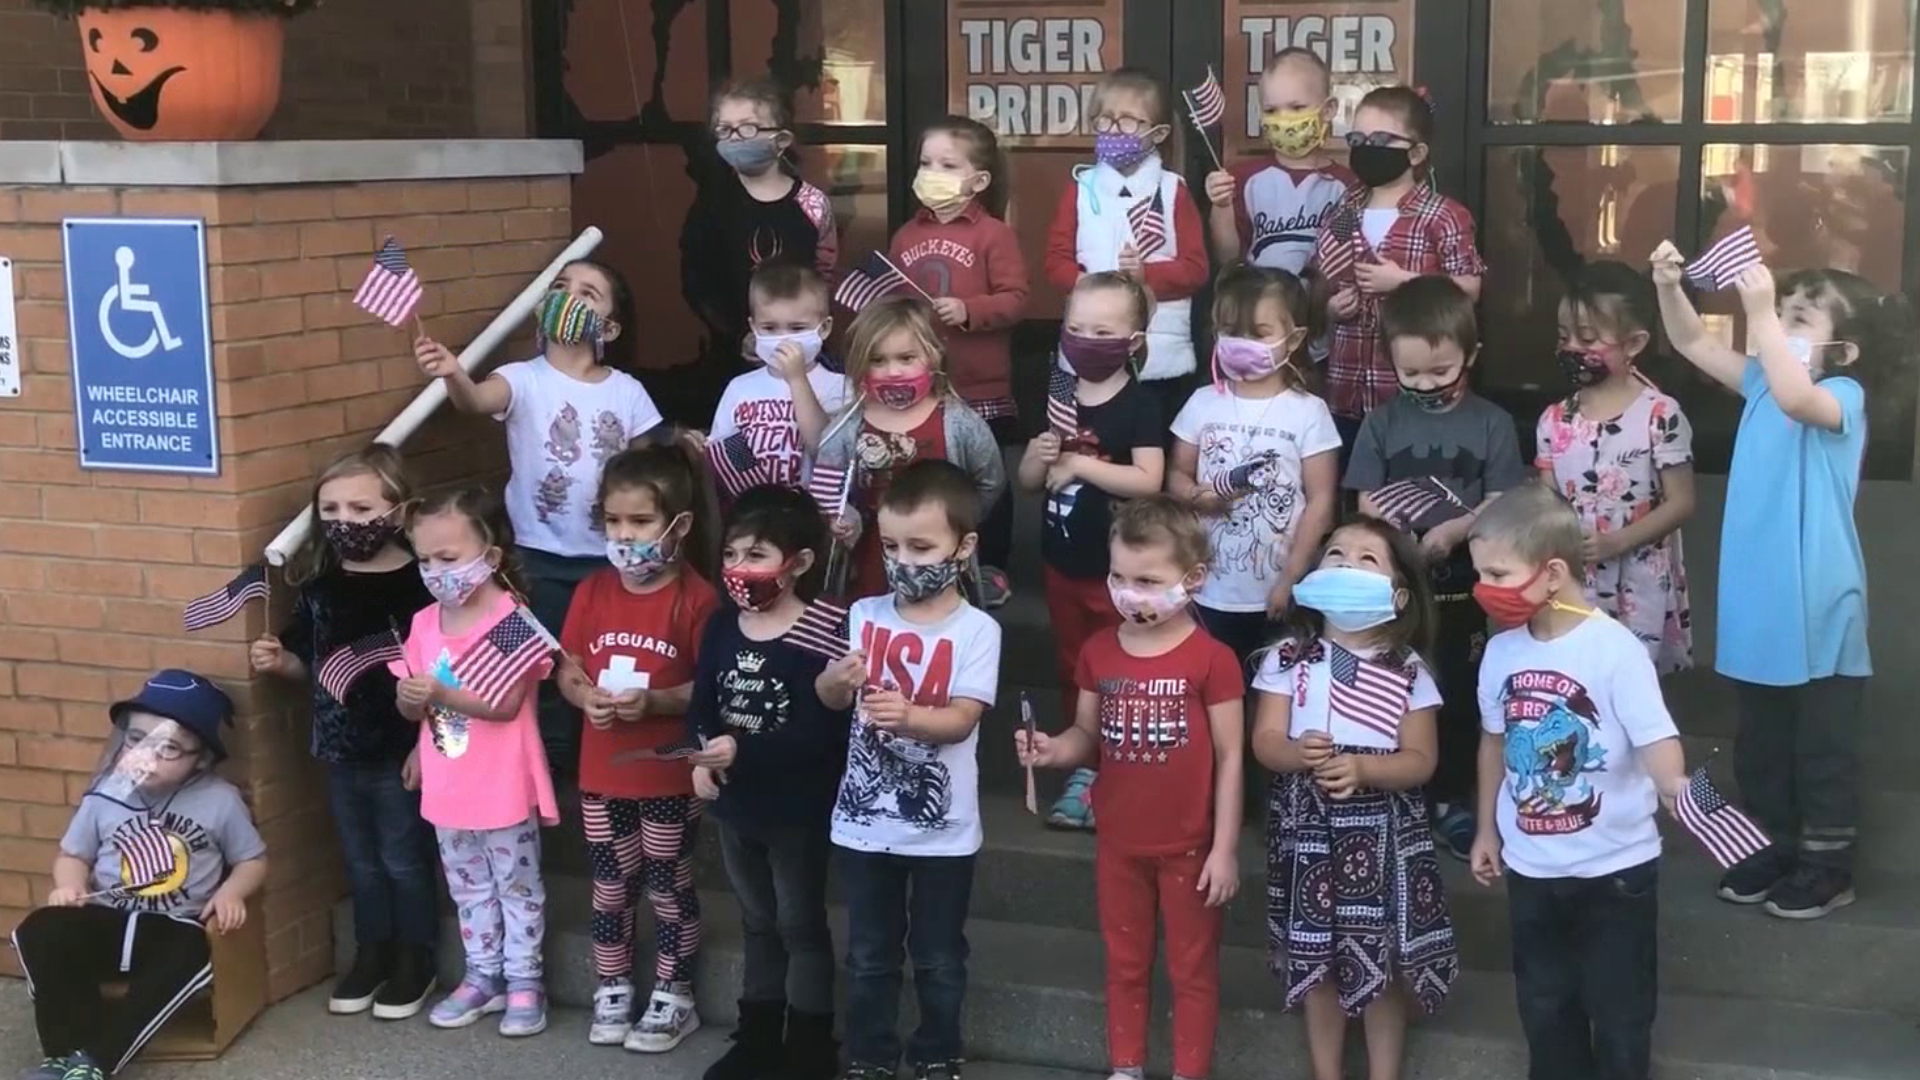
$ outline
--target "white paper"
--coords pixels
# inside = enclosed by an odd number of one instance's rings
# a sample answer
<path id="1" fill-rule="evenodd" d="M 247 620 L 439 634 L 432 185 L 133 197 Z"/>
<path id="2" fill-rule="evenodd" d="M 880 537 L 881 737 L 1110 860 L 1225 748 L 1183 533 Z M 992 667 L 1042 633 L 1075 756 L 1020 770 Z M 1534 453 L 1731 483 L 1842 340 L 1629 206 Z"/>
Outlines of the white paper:
<path id="1" fill-rule="evenodd" d="M 11 260 L 0 256 L 0 397 L 18 397 L 21 393 L 21 343 L 18 336 Z"/>

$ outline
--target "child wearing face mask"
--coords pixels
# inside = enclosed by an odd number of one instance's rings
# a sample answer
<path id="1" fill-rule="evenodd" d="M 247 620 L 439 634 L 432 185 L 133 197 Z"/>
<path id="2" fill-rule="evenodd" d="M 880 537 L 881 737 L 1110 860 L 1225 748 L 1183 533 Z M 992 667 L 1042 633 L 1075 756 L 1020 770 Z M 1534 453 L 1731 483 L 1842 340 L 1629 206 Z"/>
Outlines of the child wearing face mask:
<path id="1" fill-rule="evenodd" d="M 1376 519 L 1360 518 L 1333 531 L 1315 569 L 1296 585 L 1286 638 L 1262 658 L 1253 686 L 1260 697 L 1251 743 L 1255 757 L 1274 774 L 1269 790 L 1267 923 L 1273 967 L 1284 979 L 1286 1008 L 1304 1008 L 1314 1080 L 1340 1080 L 1348 1018 L 1362 1016 L 1371 1077 L 1400 1076 L 1409 996 L 1429 1015 L 1438 1010 L 1460 969 L 1422 788 L 1435 768 L 1440 694 L 1418 651 L 1427 646 L 1434 619 L 1424 560 L 1409 536 Z M 1327 906 L 1323 889 L 1341 899 Z"/>
<path id="2" fill-rule="evenodd" d="M 1690 426 L 1677 401 L 1655 388 L 1636 368 L 1659 322 L 1653 282 L 1619 262 L 1601 261 L 1581 266 L 1568 279 L 1566 296 L 1559 305 L 1559 365 L 1574 389 L 1573 395 L 1547 409 L 1538 421 L 1536 465 L 1545 481 L 1573 504 L 1586 531 L 1586 592 L 1596 605 L 1642 639 L 1661 674 L 1691 667 L 1691 623 L 1680 530 L 1695 508 Z"/>
<path id="3" fill-rule="evenodd" d="M 1458 284 L 1443 276 L 1425 276 L 1400 287 L 1381 303 L 1380 322 L 1400 388 L 1399 395 L 1368 415 L 1357 436 L 1343 483 L 1357 495 L 1360 513 L 1386 521 L 1415 537 L 1426 560 L 1437 611 L 1432 660 L 1444 700 L 1439 713 L 1438 763 L 1427 791 L 1435 802 L 1435 822 L 1450 854 L 1465 860 L 1475 832 L 1471 800 L 1478 729 L 1474 696 L 1478 659 L 1486 640 L 1486 621 L 1472 599 L 1474 573 L 1465 542 L 1477 511 L 1526 478 L 1512 416 L 1469 389 L 1469 372 L 1480 346 L 1473 302 Z"/>
<path id="4" fill-rule="evenodd" d="M 1485 265 L 1475 245 L 1475 223 L 1462 205 L 1437 193 L 1428 178 L 1434 121 L 1433 108 L 1421 92 L 1401 85 L 1371 90 L 1361 101 L 1348 134 L 1349 164 L 1360 184 L 1327 219 L 1319 231 L 1311 267 L 1327 278 L 1327 312 L 1332 324 L 1327 363 L 1327 398 L 1343 439 L 1350 445 L 1363 417 L 1394 397 L 1397 388 L 1379 318 L 1384 297 L 1415 277 L 1437 273 L 1449 276 L 1472 300 L 1478 297 Z"/>
<path id="5" fill-rule="evenodd" d="M 1206 193 L 1210 204 L 1209 229 L 1215 260 L 1223 266 L 1242 261 L 1301 274 L 1313 253 L 1320 228 L 1358 183 L 1352 172 L 1325 153 L 1325 146 L 1338 105 L 1332 94 L 1332 73 L 1326 61 L 1310 48 L 1288 47 L 1272 56 L 1260 79 L 1262 134 L 1273 156 L 1237 162 L 1206 177 Z"/>
<path id="6" fill-rule="evenodd" d="M 873 595 L 887 590 L 875 518 L 887 489 L 899 472 L 918 460 L 948 460 L 973 479 L 982 514 L 988 513 L 1001 496 L 1006 480 L 1002 453 L 990 428 L 950 388 L 944 347 L 927 306 L 919 298 L 902 296 L 870 303 L 853 322 L 846 377 L 859 396 L 849 410 L 833 421 L 819 448 L 819 465 L 853 470 L 854 486 L 846 513 L 831 524 L 835 541 L 852 549 L 851 595 Z M 978 583 L 978 571 L 972 571 L 969 581 Z M 806 392 L 796 384 L 796 399 Z"/>
<path id="7" fill-rule="evenodd" d="M 1912 314 L 1901 296 L 1884 294 L 1857 275 L 1837 270 L 1802 271 L 1778 283 L 1763 265 L 1746 271 L 1736 281 L 1746 318 L 1750 356 L 1728 347 L 1703 324 L 1682 289 L 1682 261 L 1670 243 L 1652 256 L 1663 323 L 1677 351 L 1702 372 L 1746 398 L 1729 475 L 1722 534 L 1715 670 L 1735 682 L 1740 707 L 1735 762 L 1741 797 L 1775 845 L 1732 868 L 1719 884 L 1719 897 L 1737 904 L 1763 904 L 1772 916 L 1815 919 L 1854 900 L 1852 870 L 1859 819 L 1858 752 L 1871 659 L 1868 651 L 1866 573 L 1853 509 L 1863 469 L 1871 408 L 1903 405 L 1913 399 L 1905 380 L 1913 353 Z"/>
<path id="8" fill-rule="evenodd" d="M 1119 68 L 1101 79 L 1093 95 L 1096 163 L 1074 169 L 1074 182 L 1063 193 L 1050 230 L 1044 268 L 1055 288 L 1067 293 L 1083 273 L 1119 270 L 1143 284 L 1157 302 L 1147 332 L 1147 352 L 1136 377 L 1158 399 L 1162 415 L 1173 415 L 1186 400 L 1195 366 L 1190 299 L 1206 285 L 1209 271 L 1205 225 L 1179 171 L 1179 137 L 1166 86 L 1151 73 L 1135 68 Z"/>
<path id="9" fill-rule="evenodd" d="M 1059 364 L 1071 373 L 1075 429 L 1065 436 L 1052 428 L 1031 440 L 1018 468 L 1018 482 L 1025 491 L 1046 494 L 1042 539 L 1043 567 L 1049 625 L 1053 634 L 1064 716 L 1073 716 L 1081 689 L 1074 681 L 1082 647 L 1094 634 L 1121 624 L 1106 587 L 1110 568 L 1108 535 L 1115 507 L 1122 500 L 1153 494 L 1162 489 L 1165 473 L 1165 426 L 1154 399 L 1133 381 L 1130 364 L 1145 346 L 1144 331 L 1151 318 L 1152 298 L 1135 278 L 1112 271 L 1084 275 L 1069 294 L 1059 346 Z M 1087 795 L 1095 774 L 1091 768 L 1075 770 L 1049 816 L 1049 824 L 1064 828 L 1092 828 L 1093 818 Z"/>
<path id="10" fill-rule="evenodd" d="M 832 835 L 849 914 L 847 1080 L 892 1080 L 901 1062 L 902 1045 L 897 1028 L 902 965 L 911 953 L 920 1023 L 904 1050 L 918 1080 L 957 1080 L 963 1055 L 960 1018 L 966 989 L 968 946 L 965 933 L 975 861 L 983 839 L 978 804 L 978 724 L 997 696 L 1001 640 L 1000 625 L 963 597 L 959 583 L 976 544 L 980 509 L 972 478 L 952 463 L 924 459 L 902 471 L 887 489 L 878 513 L 888 594 L 855 601 L 847 619 L 852 652 L 823 671 L 816 682 L 821 701 L 831 708 L 854 707 L 846 766 L 832 818 Z"/>
<path id="11" fill-rule="evenodd" d="M 701 809 L 686 760 L 656 757 L 657 748 L 681 742 L 702 632 L 719 599 L 697 567 L 709 563 L 710 522 L 696 455 L 689 444 L 628 449 L 608 460 L 595 502 L 610 565 L 590 576 L 576 591 L 560 641 L 567 660 L 557 677 L 562 692 L 586 717 L 580 765 L 582 822 L 593 875 L 593 959 L 598 979 L 589 1042 L 648 1053 L 669 1052 L 699 1027 L 691 980 L 702 927 L 692 868 Z M 644 895 L 654 917 L 654 971 L 651 994 L 636 1018 L 634 1006 L 634 908 Z"/>
<path id="12" fill-rule="evenodd" d="M 754 270 L 773 261 L 813 268 L 822 278 L 832 279 L 838 259 L 838 231 L 830 199 L 823 190 L 799 178 L 795 156 L 790 92 L 770 79 L 758 78 L 730 82 L 714 95 L 709 116 L 714 149 L 729 171 L 700 184 L 683 226 L 680 243 L 682 289 L 686 302 L 708 328 L 712 371 L 695 377 L 713 379 L 704 404 L 711 404 L 727 379 L 739 371 L 738 334 L 749 319 L 749 287 Z M 706 415 L 704 407 L 689 415 Z"/>
<path id="13" fill-rule="evenodd" d="M 1213 562 L 1195 601 L 1197 618 L 1246 665 L 1251 655 L 1269 642 L 1268 624 L 1289 609 L 1291 587 L 1309 568 L 1336 514 L 1338 436 L 1325 403 L 1310 392 L 1304 368 L 1308 305 L 1305 289 L 1293 274 L 1263 267 L 1237 266 L 1221 274 L 1215 293 L 1213 383 L 1198 389 L 1173 421 L 1174 447 L 1168 490 L 1197 511 L 1208 529 Z"/>
<path id="14" fill-rule="evenodd" d="M 722 395 L 707 436 L 709 442 L 744 436 L 756 462 L 754 475 L 760 482 L 799 488 L 805 485 L 807 459 L 816 452 L 830 415 L 842 409 L 848 399 L 847 379 L 823 363 L 824 340 L 832 333 L 830 290 L 824 278 L 811 268 L 776 261 L 755 269 L 749 291 L 751 318 L 749 329 L 759 366 L 734 378 Z"/>
<path id="15" fill-rule="evenodd" d="M 374 443 L 337 459 L 320 474 L 311 502 L 316 527 L 285 567 L 285 580 L 299 590 L 289 618 L 278 636 L 266 634 L 249 648 L 252 670 L 311 685 L 312 752 L 327 768 L 329 803 L 342 846 L 354 912 L 355 961 L 330 994 L 329 1011 L 343 1016 L 371 1011 L 376 1019 L 399 1020 L 416 1015 L 435 985 L 434 949 L 438 934 L 433 832 L 421 816 L 419 789 L 402 772 L 418 735 L 396 709 L 394 677 L 381 665 L 369 668 L 342 687 L 326 688 L 315 677 L 337 653 L 370 639 L 382 646 L 398 644 L 417 612 L 432 602 L 401 530 L 400 511 L 411 494 L 398 450 Z"/>
<path id="16" fill-rule="evenodd" d="M 426 375 L 444 379 L 452 405 L 460 411 L 490 416 L 505 423 L 511 474 L 505 497 L 519 546 L 518 559 L 530 583 L 529 605 L 535 617 L 548 628 L 563 625 L 575 587 L 604 564 L 604 539 L 592 519 L 593 494 L 603 462 L 660 425 L 662 416 L 640 381 L 609 364 L 609 348 L 628 339 L 635 311 L 630 290 L 620 273 L 601 263 L 580 259 L 564 267 L 535 314 L 542 354 L 530 360 L 504 364 L 476 383 L 445 345 L 424 336 L 416 342 L 416 358 Z M 580 715 L 548 684 L 539 693 L 539 723 L 549 762 L 570 771 L 579 757 Z"/>
<path id="17" fill-rule="evenodd" d="M 949 116 L 929 127 L 923 135 L 913 190 L 922 207 L 894 236 L 889 248 L 892 261 L 930 297 L 947 354 L 947 371 L 956 394 L 986 422 L 1001 445 L 1016 445 L 1021 429 L 1013 395 L 1010 333 L 1022 316 L 1028 296 L 1028 275 L 1016 234 L 1005 222 L 1009 176 L 1006 160 L 991 129 L 967 117 Z M 982 524 L 980 557 L 987 606 L 998 607 L 1010 594 L 1006 574 L 1012 546 L 1013 500 L 1004 496 L 997 500 Z"/>
<path id="18" fill-rule="evenodd" d="M 546 892 L 540 869 L 540 827 L 558 825 L 557 806 L 534 712 L 535 687 L 552 669 L 544 657 L 516 684 L 484 697 L 465 686 L 455 665 L 520 608 L 507 578 L 513 534 L 498 496 L 483 488 L 463 488 L 432 495 L 411 503 L 406 527 L 426 587 L 437 603 L 416 613 L 400 659 L 391 663 L 400 714 L 418 725 L 418 741 L 406 768 L 420 783 L 422 814 L 436 829 L 448 890 L 459 917 L 466 972 L 457 988 L 428 1013 L 432 1026 L 449 1029 L 470 1026 L 491 1013 L 503 1013 L 500 1034 L 520 1038 L 546 1030 L 543 958 Z"/>
<path id="19" fill-rule="evenodd" d="M 1078 661 L 1079 697 L 1070 727 L 1056 735 L 1016 731 L 1015 741 L 1022 765 L 1068 769 L 1097 761 L 1101 769 L 1092 793 L 1102 822 L 1096 846 L 1096 895 L 1106 956 L 1106 994 L 1109 1054 L 1114 1080 L 1138 1080 L 1144 1076 L 1157 931 L 1164 926 L 1168 976 L 1173 988 L 1173 1076 L 1198 1080 L 1210 1076 L 1219 1014 L 1219 959 L 1224 907 L 1236 894 L 1241 874 L 1236 848 L 1241 826 L 1244 673 L 1234 655 L 1193 619 L 1190 600 L 1208 573 L 1207 536 L 1197 515 L 1168 495 L 1152 495 L 1117 507 L 1110 539 L 1111 599 L 1126 621 L 1090 638 Z"/>
<path id="20" fill-rule="evenodd" d="M 795 642 L 792 635 L 818 582 L 817 555 L 828 543 L 822 518 L 809 496 L 791 488 L 764 486 L 747 490 L 729 511 L 722 543 L 721 580 L 730 603 L 707 622 L 686 723 L 704 748 L 692 758 L 694 788 L 720 821 L 720 852 L 740 913 L 746 946 L 733 1046 L 704 1073 L 706 1080 L 756 1080 L 776 1073 L 799 1080 L 830 1080 L 838 1074 L 838 1047 L 833 1037 L 836 958 L 826 913 L 830 812 L 846 757 L 847 713 L 823 705 L 814 685 L 828 662 L 820 653 Z"/>

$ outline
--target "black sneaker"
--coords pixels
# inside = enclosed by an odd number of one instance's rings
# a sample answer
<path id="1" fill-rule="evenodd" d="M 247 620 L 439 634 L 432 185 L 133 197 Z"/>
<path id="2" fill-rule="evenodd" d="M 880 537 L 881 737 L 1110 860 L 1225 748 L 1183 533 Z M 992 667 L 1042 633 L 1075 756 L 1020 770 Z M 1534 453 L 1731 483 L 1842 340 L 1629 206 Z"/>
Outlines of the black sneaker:
<path id="1" fill-rule="evenodd" d="M 400 949 L 388 982 L 376 995 L 372 1008 L 374 1018 L 384 1020 L 399 1020 L 411 1018 L 420 1012 L 426 1000 L 436 987 L 436 976 L 433 955 L 430 950 L 416 946 L 405 946 Z"/>
<path id="2" fill-rule="evenodd" d="M 1761 904 L 1767 900 L 1771 891 L 1785 879 L 1794 869 L 1791 853 L 1780 845 L 1774 845 L 1737 863 L 1724 874 L 1717 889 L 1718 898 L 1731 903 L 1745 905 Z"/>
<path id="3" fill-rule="evenodd" d="M 1774 887 L 1766 899 L 1765 909 L 1768 914 L 1781 918 L 1795 920 L 1811 920 L 1821 918 L 1839 908 L 1852 904 L 1856 898 L 1850 873 L 1837 869 L 1802 863 L 1789 876 Z"/>
<path id="4" fill-rule="evenodd" d="M 957 1058 L 950 1061 L 920 1064 L 915 1066 L 916 1080 L 960 1080 L 962 1061 Z"/>
<path id="5" fill-rule="evenodd" d="M 856 1063 L 850 1063 L 841 1075 L 841 1080 L 894 1080 L 897 1071 L 883 1066 Z"/>
<path id="6" fill-rule="evenodd" d="M 336 984 L 330 996 L 328 1007 L 331 1014 L 350 1015 L 364 1012 L 373 1006 L 375 998 L 387 982 L 392 968 L 392 956 L 390 946 L 384 945 L 362 945 L 357 949 L 355 960 L 351 968 Z"/>

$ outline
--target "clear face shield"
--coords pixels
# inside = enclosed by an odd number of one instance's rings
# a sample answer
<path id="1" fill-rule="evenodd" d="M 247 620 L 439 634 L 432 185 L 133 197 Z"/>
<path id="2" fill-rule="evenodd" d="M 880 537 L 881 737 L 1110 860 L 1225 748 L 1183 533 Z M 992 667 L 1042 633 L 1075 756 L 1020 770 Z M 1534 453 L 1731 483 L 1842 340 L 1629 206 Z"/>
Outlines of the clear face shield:
<path id="1" fill-rule="evenodd" d="M 202 769 L 205 754 L 193 735 L 172 719 L 136 715 L 128 717 L 126 723 L 115 725 L 93 776 L 88 794 L 96 794 L 132 808 L 142 808 L 155 794 L 163 794 Z"/>

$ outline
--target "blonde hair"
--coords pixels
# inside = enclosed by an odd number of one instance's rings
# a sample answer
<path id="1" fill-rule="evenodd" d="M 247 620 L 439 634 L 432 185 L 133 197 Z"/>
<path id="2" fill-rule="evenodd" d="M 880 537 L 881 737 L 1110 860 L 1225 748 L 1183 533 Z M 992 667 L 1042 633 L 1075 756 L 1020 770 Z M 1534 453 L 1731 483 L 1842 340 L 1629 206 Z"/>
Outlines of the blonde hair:
<path id="1" fill-rule="evenodd" d="M 1567 565 L 1570 575 L 1578 579 L 1585 572 L 1584 535 L 1579 515 L 1567 499 L 1538 479 L 1532 479 L 1502 493 L 1476 517 L 1469 538 L 1503 545 L 1522 561 L 1537 566 L 1557 558 Z"/>
<path id="2" fill-rule="evenodd" d="M 946 354 L 929 306 L 916 296 L 894 296 L 871 303 L 858 314 L 850 327 L 850 343 L 844 372 L 849 385 L 858 388 L 865 382 L 880 344 L 896 332 L 904 330 L 912 336 L 927 355 L 934 378 L 934 393 L 943 396 L 949 392 L 948 378 L 945 370 Z"/>
<path id="3" fill-rule="evenodd" d="M 1210 561 L 1210 546 L 1206 529 L 1193 509 L 1164 492 L 1115 503 L 1109 539 L 1136 549 L 1162 544 L 1171 546 L 1174 559 L 1184 572 L 1206 564 Z"/>
<path id="4" fill-rule="evenodd" d="M 1072 295 L 1105 290 L 1126 292 L 1129 296 L 1137 321 L 1135 330 L 1143 332 L 1147 330 L 1156 309 L 1156 302 L 1150 291 L 1133 276 L 1117 271 L 1100 271 L 1084 274 L 1078 279 L 1069 296 L 1069 304 Z"/>
<path id="5" fill-rule="evenodd" d="M 1157 76 L 1142 68 L 1128 66 L 1115 69 L 1098 81 L 1093 92 L 1092 107 L 1096 116 L 1106 110 L 1108 98 L 1114 94 L 1126 94 L 1138 96 L 1144 100 L 1151 124 L 1168 127 L 1168 135 L 1156 148 L 1169 168 L 1177 172 L 1184 159 L 1181 125 L 1175 117 L 1171 92 Z"/>
<path id="6" fill-rule="evenodd" d="M 320 489 L 334 480 L 353 476 L 372 475 L 380 481 L 382 497 L 398 509 L 411 499 L 412 489 L 405 473 L 404 460 L 396 448 L 380 443 L 374 443 L 338 457 L 323 470 L 316 480 L 310 498 L 310 510 L 314 524 L 306 539 L 284 566 L 284 578 L 289 585 L 299 586 L 317 579 L 337 565 L 337 559 L 319 524 Z M 396 517 L 404 511 L 395 510 Z"/>

